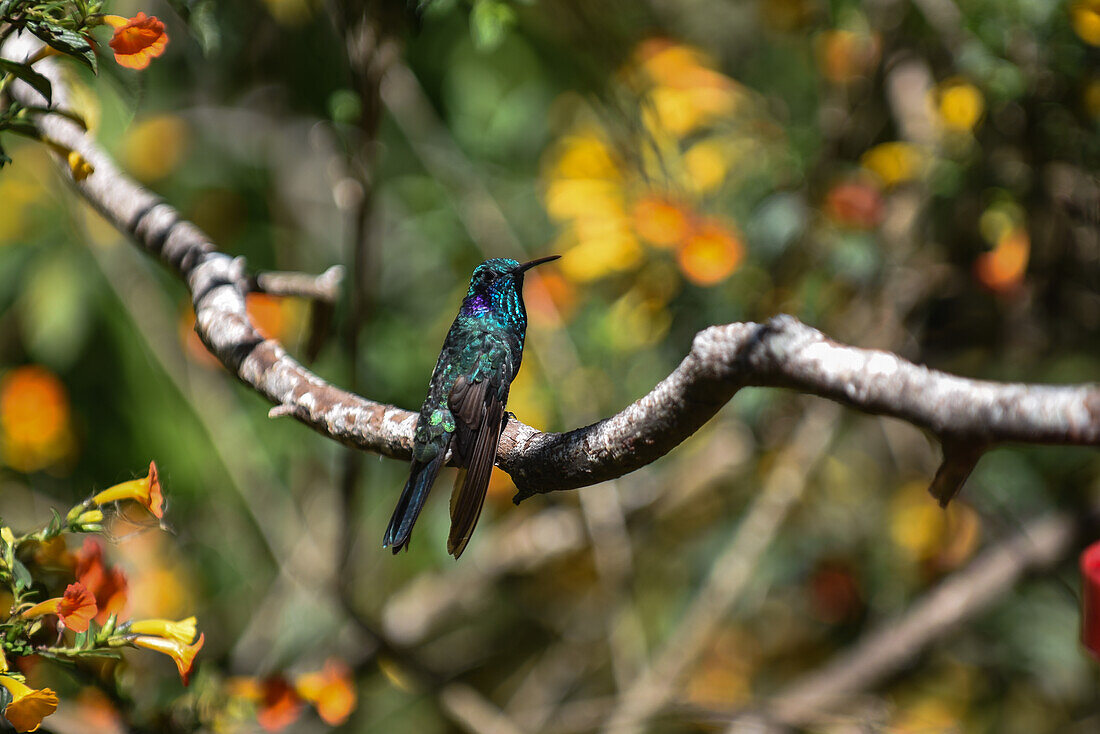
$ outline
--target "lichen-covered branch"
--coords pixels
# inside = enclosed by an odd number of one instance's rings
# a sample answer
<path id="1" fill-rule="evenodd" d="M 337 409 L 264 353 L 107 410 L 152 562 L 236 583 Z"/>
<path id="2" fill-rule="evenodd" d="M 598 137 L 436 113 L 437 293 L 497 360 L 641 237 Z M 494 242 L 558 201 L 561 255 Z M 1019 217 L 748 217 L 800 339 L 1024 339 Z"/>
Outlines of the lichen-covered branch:
<path id="1" fill-rule="evenodd" d="M 972 465 L 984 450 L 1003 442 L 1100 446 L 1100 387 L 1008 384 L 966 379 L 916 365 L 891 353 L 842 345 L 790 316 L 778 316 L 764 324 L 738 323 L 711 327 L 699 333 L 682 363 L 646 395 L 608 419 L 565 433 L 543 433 L 510 416 L 500 443 L 498 461 L 521 489 L 516 501 L 537 493 L 582 487 L 624 475 L 663 456 L 702 426 L 743 386 L 786 387 L 837 401 L 863 412 L 893 416 L 935 433 L 946 445 L 949 463 L 937 490 L 939 498 L 950 498 L 970 470 L 961 471 L 960 454 Z M 120 171 L 92 136 L 66 117 L 46 114 L 35 119 L 42 136 L 59 146 L 80 153 L 94 171 L 74 185 L 83 197 L 142 248 L 177 273 L 192 292 L 198 332 L 207 346 L 234 374 L 276 405 L 272 415 L 290 415 L 321 433 L 343 443 L 396 458 L 408 458 L 416 414 L 393 406 L 377 403 L 333 386 L 294 360 L 278 342 L 259 335 L 245 310 L 245 295 L 258 281 L 247 274 L 244 262 L 219 252 L 207 236 L 170 206 Z M 64 110 L 67 96 L 62 80 L 47 60 L 41 66 L 54 82 L 54 104 Z M 18 82 L 13 92 L 25 101 L 42 104 L 36 92 Z M 21 38 L 6 49 L 9 58 L 32 51 Z"/>

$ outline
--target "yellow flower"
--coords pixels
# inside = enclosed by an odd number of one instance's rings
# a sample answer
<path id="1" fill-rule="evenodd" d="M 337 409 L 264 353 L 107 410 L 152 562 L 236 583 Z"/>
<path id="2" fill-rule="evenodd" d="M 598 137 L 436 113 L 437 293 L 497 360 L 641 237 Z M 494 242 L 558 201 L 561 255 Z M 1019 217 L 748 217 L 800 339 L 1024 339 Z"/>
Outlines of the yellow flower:
<path id="1" fill-rule="evenodd" d="M 57 695 L 49 688 L 33 689 L 12 677 L 0 674 L 0 684 L 12 695 L 12 700 L 4 710 L 4 716 L 17 732 L 31 732 L 38 729 L 43 719 L 56 711 L 58 703 Z"/>
<path id="2" fill-rule="evenodd" d="M 127 500 L 135 500 L 144 506 L 158 519 L 163 517 L 164 501 L 155 463 L 151 461 L 148 473 L 146 477 L 125 482 L 115 485 L 99 493 L 92 498 L 91 502 L 97 506 L 116 501 Z"/>
<path id="3" fill-rule="evenodd" d="M 955 79 L 942 83 L 938 90 L 938 110 L 940 119 L 943 125 L 950 130 L 961 132 L 968 132 L 974 128 L 980 120 L 984 112 L 984 99 L 981 93 L 975 86 L 961 79 Z"/>
<path id="4" fill-rule="evenodd" d="M 188 126 L 181 118 L 170 115 L 158 115 L 144 119 L 133 126 L 125 138 L 122 156 L 129 171 L 142 182 L 148 183 L 162 179 L 169 175 L 184 159 L 189 144 L 190 134 Z"/>
<path id="5" fill-rule="evenodd" d="M 200 634 L 199 638 L 194 644 L 186 645 L 175 640 L 156 636 L 139 635 L 127 640 L 133 645 L 165 654 L 171 657 L 176 664 L 183 684 L 188 686 L 194 663 L 194 659 L 204 643 L 204 635 Z"/>
<path id="6" fill-rule="evenodd" d="M 84 181 L 88 176 L 94 172 L 94 169 L 81 154 L 75 151 L 70 151 L 67 155 L 67 162 L 74 180 L 78 182 Z"/>
<path id="7" fill-rule="evenodd" d="M 165 638 L 186 646 L 193 642 L 197 633 L 196 622 L 196 617 L 192 616 L 183 620 L 175 621 L 160 619 L 149 619 L 136 621 L 131 624 L 130 630 L 136 634 L 157 636 Z"/>
<path id="8" fill-rule="evenodd" d="M 923 170 L 923 155 L 916 146 L 903 142 L 889 142 L 877 145 L 866 152 L 861 158 L 861 163 L 864 168 L 877 176 L 885 187 L 891 187 L 915 179 Z"/>
<path id="9" fill-rule="evenodd" d="M 711 139 L 696 143 L 684 153 L 683 160 L 689 183 L 696 192 L 701 193 L 709 192 L 717 188 L 725 181 L 730 162 L 724 146 L 718 141 Z"/>
<path id="10" fill-rule="evenodd" d="M 1094 46 L 1100 46 L 1100 0 L 1080 0 L 1071 7 L 1071 18 L 1073 27 L 1078 36 L 1087 43 Z"/>

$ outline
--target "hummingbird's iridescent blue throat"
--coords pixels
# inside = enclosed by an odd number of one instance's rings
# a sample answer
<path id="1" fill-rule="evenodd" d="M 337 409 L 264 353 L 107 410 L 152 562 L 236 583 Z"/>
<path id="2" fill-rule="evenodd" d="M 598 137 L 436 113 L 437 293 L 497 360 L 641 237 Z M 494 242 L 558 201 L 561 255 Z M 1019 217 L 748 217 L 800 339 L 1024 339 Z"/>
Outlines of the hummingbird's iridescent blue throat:
<path id="1" fill-rule="evenodd" d="M 558 254 L 523 263 L 510 259 L 489 259 L 475 267 L 467 294 L 443 344 L 415 430 L 411 470 L 384 537 L 383 547 L 391 547 L 394 553 L 408 546 L 412 528 L 450 449 L 459 470 L 452 496 L 448 552 L 457 559 L 468 543 L 481 512 L 501 432 L 510 385 L 520 369 L 527 322 L 522 293 L 524 273 L 533 267 L 559 258 Z"/>

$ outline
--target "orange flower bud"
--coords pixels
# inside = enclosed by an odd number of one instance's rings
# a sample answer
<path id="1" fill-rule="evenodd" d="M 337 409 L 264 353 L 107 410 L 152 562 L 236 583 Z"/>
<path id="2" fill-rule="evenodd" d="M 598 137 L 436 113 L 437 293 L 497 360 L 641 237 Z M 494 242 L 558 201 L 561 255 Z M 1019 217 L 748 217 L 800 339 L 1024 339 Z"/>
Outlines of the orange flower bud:
<path id="1" fill-rule="evenodd" d="M 135 621 L 129 626 L 132 632 L 143 635 L 150 635 L 162 637 L 172 640 L 182 645 L 190 645 L 194 640 L 197 632 L 196 617 L 192 616 L 183 620 L 175 621 L 160 619 L 151 619 Z"/>

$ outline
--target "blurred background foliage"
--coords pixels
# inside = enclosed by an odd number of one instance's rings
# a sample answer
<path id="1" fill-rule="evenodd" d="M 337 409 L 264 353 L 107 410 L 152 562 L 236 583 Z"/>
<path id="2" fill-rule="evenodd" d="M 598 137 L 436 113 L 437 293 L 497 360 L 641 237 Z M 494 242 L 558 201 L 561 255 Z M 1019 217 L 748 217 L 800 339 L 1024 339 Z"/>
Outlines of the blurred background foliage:
<path id="1" fill-rule="evenodd" d="M 139 75 L 103 64 L 98 78 L 72 65 L 74 104 L 123 167 L 254 268 L 310 271 L 359 262 L 359 295 L 339 305 L 335 330 L 313 366 L 320 375 L 381 401 L 416 408 L 472 268 L 485 257 L 563 254 L 561 262 L 528 277 L 529 352 L 508 407 L 541 430 L 566 430 L 615 412 L 669 374 L 705 326 L 790 313 L 836 338 L 970 377 L 1041 382 L 1091 381 L 1100 373 L 1100 3 L 1033 0 L 866 0 L 432 1 L 416 17 L 399 3 L 373 10 L 374 30 L 399 44 L 379 99 L 367 96 L 345 53 L 367 37 L 337 5 L 307 0 L 119 2 L 112 12 L 157 14 L 172 37 L 166 55 Z M 171 537 L 120 528 L 111 551 L 129 577 L 131 603 L 158 617 L 197 613 L 207 641 L 193 686 L 182 699 L 170 663 L 133 657 L 116 675 L 134 723 L 187 730 L 316 729 L 282 679 L 339 659 L 353 671 L 358 701 L 347 731 L 438 732 L 469 728 L 470 700 L 499 706 L 522 731 L 596 731 L 712 578 L 751 503 L 778 473 L 797 469 L 802 476 L 739 597 L 729 600 L 702 654 L 688 664 L 654 730 L 705 731 L 718 715 L 752 705 L 817 667 L 1026 521 L 1057 508 L 1084 515 L 1100 498 L 1100 458 L 1086 449 L 1009 447 L 985 456 L 959 501 L 942 513 L 925 491 L 939 451 L 921 432 L 895 421 L 839 412 L 814 425 L 821 450 L 807 450 L 803 429 L 822 402 L 777 390 L 747 390 L 671 456 L 611 484 L 534 498 L 513 508 L 509 478 L 498 471 L 478 533 L 459 565 L 445 556 L 446 489 L 428 505 L 409 553 L 392 559 L 379 540 L 408 467 L 367 455 L 350 475 L 346 450 L 288 420 L 268 420 L 264 401 L 231 380 L 198 343 L 185 289 L 68 191 L 41 145 L 4 140 L 14 163 L 0 172 L 0 511 L 10 524 L 136 475 L 155 457 L 168 495 Z M 1027 581 L 869 692 L 853 719 L 896 732 L 1085 732 L 1100 726 L 1099 674 L 1076 645 L 1077 582 L 1071 562 Z M 249 305 L 262 329 L 300 356 L 309 337 L 309 303 L 255 296 Z M 111 700 L 83 692 L 77 716 L 114 716 Z M 227 690 L 257 704 L 243 714 L 224 702 Z M 53 682 L 63 699 L 82 682 Z"/>

